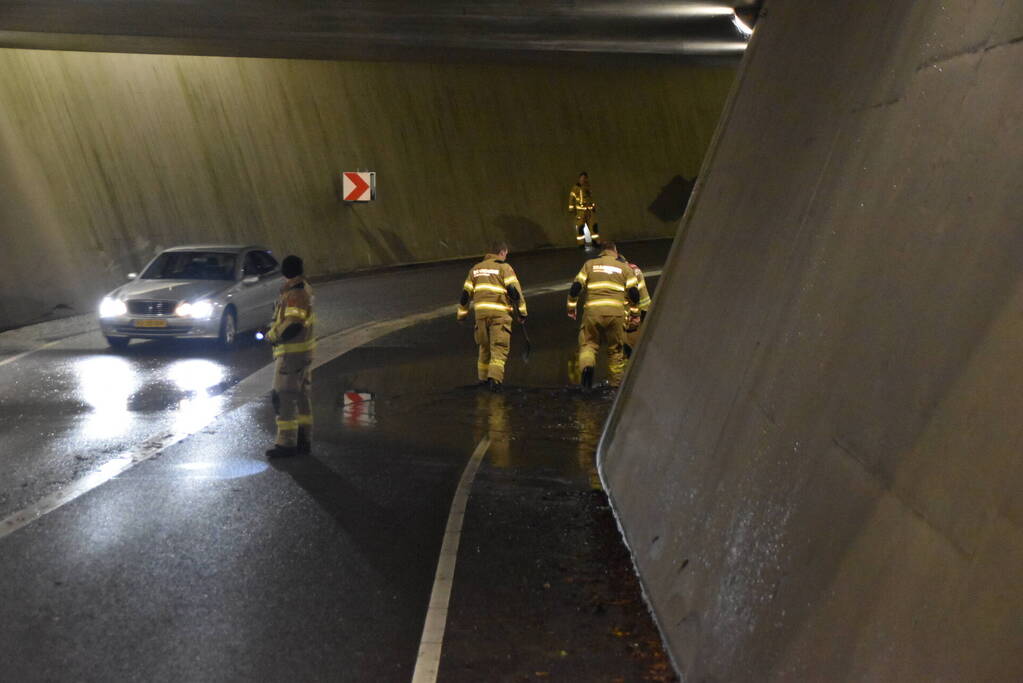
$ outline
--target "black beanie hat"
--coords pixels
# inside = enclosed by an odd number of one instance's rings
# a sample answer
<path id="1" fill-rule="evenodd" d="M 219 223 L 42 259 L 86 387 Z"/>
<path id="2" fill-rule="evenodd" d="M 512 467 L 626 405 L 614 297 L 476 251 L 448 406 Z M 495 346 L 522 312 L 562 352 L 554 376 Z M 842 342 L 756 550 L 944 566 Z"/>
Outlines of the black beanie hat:
<path id="1" fill-rule="evenodd" d="M 290 255 L 285 257 L 281 265 L 281 272 L 284 277 L 290 279 L 303 274 L 303 260 L 299 257 L 294 255 Z"/>

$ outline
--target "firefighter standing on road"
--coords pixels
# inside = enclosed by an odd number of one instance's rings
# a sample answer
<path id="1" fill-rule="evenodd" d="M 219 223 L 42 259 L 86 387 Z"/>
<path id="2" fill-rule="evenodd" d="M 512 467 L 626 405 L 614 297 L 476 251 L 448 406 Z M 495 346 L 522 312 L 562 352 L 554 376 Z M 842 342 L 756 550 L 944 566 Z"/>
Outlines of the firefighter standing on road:
<path id="1" fill-rule="evenodd" d="M 308 453 L 311 449 L 312 416 L 310 395 L 312 351 L 315 345 L 312 289 L 303 276 L 303 263 L 299 257 L 290 254 L 282 261 L 281 272 L 286 279 L 276 305 L 272 324 L 266 336 L 272 345 L 275 363 L 272 398 L 277 416 L 276 422 L 277 430 L 275 444 L 267 453 L 267 457 L 282 457 Z"/>
<path id="2" fill-rule="evenodd" d="M 588 389 L 592 387 L 597 354 L 602 344 L 607 343 L 609 360 L 609 384 L 615 388 L 620 384 L 625 365 L 624 346 L 626 314 L 639 314 L 636 306 L 640 300 L 637 279 L 629 265 L 620 261 L 614 243 L 606 242 L 599 257 L 586 261 L 571 286 L 567 304 L 569 317 L 576 320 L 578 300 L 585 289 L 586 297 L 579 335 L 579 362 L 582 386 Z"/>
<path id="3" fill-rule="evenodd" d="M 478 376 L 480 384 L 488 384 L 493 391 L 499 390 L 503 381 L 506 361 L 509 353 L 513 311 L 524 323 L 527 317 L 527 309 L 521 286 L 513 269 L 506 261 L 509 247 L 503 243 L 498 243 L 482 260 L 471 268 L 465 281 L 457 311 L 457 320 L 464 320 L 468 315 L 470 301 L 475 311 L 475 340 L 479 347 L 478 362 Z"/>
<path id="4" fill-rule="evenodd" d="M 568 199 L 568 210 L 573 216 L 577 234 L 576 238 L 578 246 L 585 247 L 584 225 L 588 227 L 594 244 L 598 244 L 599 232 L 595 217 L 596 206 L 591 193 L 587 172 L 581 172 L 577 182 L 570 191 Z"/>

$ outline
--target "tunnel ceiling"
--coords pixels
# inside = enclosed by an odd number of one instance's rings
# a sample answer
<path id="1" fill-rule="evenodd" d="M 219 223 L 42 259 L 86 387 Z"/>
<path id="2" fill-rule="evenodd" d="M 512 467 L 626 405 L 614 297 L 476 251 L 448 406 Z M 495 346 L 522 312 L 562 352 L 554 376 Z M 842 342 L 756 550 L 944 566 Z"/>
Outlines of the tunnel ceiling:
<path id="1" fill-rule="evenodd" d="M 654 60 L 700 63 L 735 63 L 742 53 L 745 38 L 731 20 L 734 7 L 749 24 L 755 19 L 757 0 L 734 0 L 727 2 L 698 2 L 691 0 L 360 0 L 253 0 L 245 3 L 205 0 L 0 0 L 0 47 L 100 51 L 332 59 L 442 61 L 630 62 Z"/>

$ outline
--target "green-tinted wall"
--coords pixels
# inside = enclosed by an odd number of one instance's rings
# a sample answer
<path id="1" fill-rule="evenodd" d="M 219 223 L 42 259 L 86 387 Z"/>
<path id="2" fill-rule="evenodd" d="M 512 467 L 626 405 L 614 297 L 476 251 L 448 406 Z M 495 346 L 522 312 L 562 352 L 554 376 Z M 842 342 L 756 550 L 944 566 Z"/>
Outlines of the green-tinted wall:
<path id="1" fill-rule="evenodd" d="M 672 235 L 678 221 L 661 191 L 696 175 L 733 76 L 733 70 L 689 67 L 604 68 L 337 62 L 0 50 L 0 229 L 5 247 L 0 256 L 0 327 L 26 322 L 62 304 L 82 312 L 161 247 L 192 242 L 254 242 L 305 256 L 311 273 L 318 274 L 476 254 L 493 238 L 504 237 L 517 249 L 574 243 L 564 197 L 580 169 L 589 171 L 600 208 L 602 233 L 617 239 Z M 339 201 L 339 170 L 376 170 L 379 196 L 372 205 L 350 206 Z"/>

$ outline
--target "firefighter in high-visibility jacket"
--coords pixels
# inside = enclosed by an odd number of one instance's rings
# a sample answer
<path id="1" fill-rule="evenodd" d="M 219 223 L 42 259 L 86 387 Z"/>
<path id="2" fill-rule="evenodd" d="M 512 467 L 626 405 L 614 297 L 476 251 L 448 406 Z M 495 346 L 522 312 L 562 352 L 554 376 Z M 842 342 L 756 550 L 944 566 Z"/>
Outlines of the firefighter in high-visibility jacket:
<path id="1" fill-rule="evenodd" d="M 267 457 L 280 457 L 308 453 L 311 449 L 313 419 L 311 401 L 311 364 L 315 344 L 312 288 L 303 276 L 303 263 L 299 257 L 292 255 L 282 260 L 281 271 L 286 280 L 280 291 L 271 326 L 265 336 L 272 345 L 275 361 L 272 400 L 277 415 L 275 444 L 267 453 Z"/>
<path id="2" fill-rule="evenodd" d="M 619 254 L 619 261 L 626 263 L 632 270 L 637 279 L 637 289 L 639 293 L 639 300 L 635 307 L 636 311 L 626 316 L 625 329 L 624 356 L 628 361 L 638 344 L 642 334 L 642 325 L 652 303 L 642 270 L 636 264 L 628 262 L 626 258 Z"/>
<path id="3" fill-rule="evenodd" d="M 640 300 L 637 278 L 627 264 L 619 261 L 616 246 L 610 242 L 605 242 L 601 253 L 597 258 L 586 261 L 571 285 L 567 304 L 569 317 L 576 320 L 579 297 L 585 292 L 584 310 L 579 333 L 579 367 L 581 371 L 581 384 L 587 389 L 592 387 L 597 355 L 601 346 L 606 343 L 608 350 L 609 384 L 614 387 L 619 385 L 625 368 L 624 345 L 626 315 L 639 314 L 636 306 Z"/>
<path id="4" fill-rule="evenodd" d="M 585 247 L 585 239 L 584 226 L 588 226 L 592 240 L 596 244 L 599 239 L 599 230 L 596 221 L 596 205 L 591 192 L 587 172 L 581 172 L 577 182 L 570 191 L 568 199 L 568 212 L 572 214 L 577 235 L 576 238 L 578 246 Z"/>
<path id="5" fill-rule="evenodd" d="M 479 348 L 477 366 L 479 383 L 489 385 L 493 391 L 499 390 L 504 379 L 505 367 L 510 348 L 512 313 L 516 314 L 523 323 L 527 317 L 527 308 L 520 283 L 513 268 L 507 262 L 508 246 L 499 242 L 482 260 L 470 269 L 465 281 L 457 310 L 458 321 L 465 320 L 469 313 L 470 301 L 475 314 L 475 340 Z"/>

